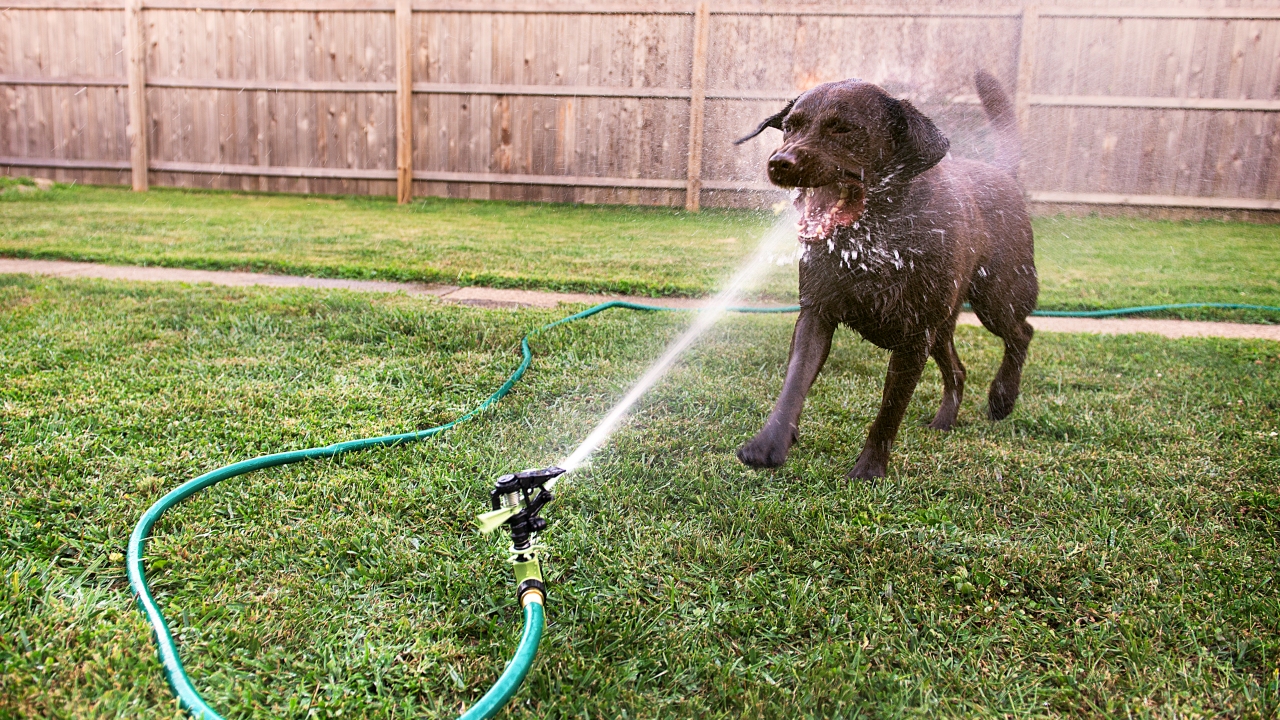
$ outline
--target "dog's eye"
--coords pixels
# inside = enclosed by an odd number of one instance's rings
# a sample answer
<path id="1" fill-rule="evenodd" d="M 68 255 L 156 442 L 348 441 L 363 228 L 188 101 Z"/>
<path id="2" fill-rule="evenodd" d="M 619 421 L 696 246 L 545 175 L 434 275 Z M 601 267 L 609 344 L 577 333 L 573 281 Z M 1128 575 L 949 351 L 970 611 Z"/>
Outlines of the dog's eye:
<path id="1" fill-rule="evenodd" d="M 807 118 L 803 113 L 793 112 L 783 118 L 781 125 L 781 129 L 785 132 L 797 131 L 806 124 Z"/>

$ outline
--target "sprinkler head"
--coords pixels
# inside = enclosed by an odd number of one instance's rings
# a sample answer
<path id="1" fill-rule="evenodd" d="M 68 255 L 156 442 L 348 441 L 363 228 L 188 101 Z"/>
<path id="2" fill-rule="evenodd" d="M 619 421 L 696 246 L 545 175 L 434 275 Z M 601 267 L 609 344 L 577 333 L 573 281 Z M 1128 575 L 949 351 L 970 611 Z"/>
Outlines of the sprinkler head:
<path id="1" fill-rule="evenodd" d="M 550 490 L 545 487 L 547 483 L 565 473 L 564 469 L 553 466 L 545 469 L 530 469 L 500 477 L 491 492 L 491 503 L 493 512 L 487 515 L 500 517 L 507 513 L 511 514 L 501 523 L 509 528 L 512 538 L 512 551 L 517 562 L 524 560 L 527 553 L 532 547 L 534 535 L 546 528 L 546 520 L 537 516 L 542 507 L 554 498 Z"/>

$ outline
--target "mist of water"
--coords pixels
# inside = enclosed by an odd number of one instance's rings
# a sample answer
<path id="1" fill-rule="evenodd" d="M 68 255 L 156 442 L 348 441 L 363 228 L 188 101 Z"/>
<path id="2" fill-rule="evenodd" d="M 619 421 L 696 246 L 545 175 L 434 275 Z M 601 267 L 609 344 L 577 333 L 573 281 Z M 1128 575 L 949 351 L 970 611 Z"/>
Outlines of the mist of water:
<path id="1" fill-rule="evenodd" d="M 722 290 L 700 309 L 691 325 L 676 338 L 627 393 L 598 424 L 573 452 L 557 464 L 567 471 L 563 478 L 580 468 L 617 428 L 633 405 L 664 376 L 681 354 L 728 312 L 746 291 L 758 283 L 778 262 L 778 258 L 794 254 L 796 215 L 788 212 L 765 234 L 750 258 L 736 273 Z M 555 486 L 553 480 L 547 487 Z"/>

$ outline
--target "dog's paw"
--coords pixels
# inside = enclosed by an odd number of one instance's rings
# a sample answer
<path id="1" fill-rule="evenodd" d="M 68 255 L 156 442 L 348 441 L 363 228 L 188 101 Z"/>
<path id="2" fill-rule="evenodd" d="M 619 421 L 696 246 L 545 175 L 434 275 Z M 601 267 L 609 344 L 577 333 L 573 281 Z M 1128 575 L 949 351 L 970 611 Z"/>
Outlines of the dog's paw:
<path id="1" fill-rule="evenodd" d="M 765 437 L 760 434 L 738 449 L 737 456 L 740 461 L 752 468 L 776 468 L 784 464 L 789 450 L 789 446 L 776 441 L 770 437 Z"/>
<path id="2" fill-rule="evenodd" d="M 1012 413 L 1019 395 L 1019 386 L 1017 382 L 1001 381 L 998 377 L 992 384 L 989 391 L 986 413 L 989 419 L 993 421 L 999 421 L 1004 419 Z"/>
<path id="3" fill-rule="evenodd" d="M 932 421 L 923 424 L 929 429 L 942 432 L 947 432 L 951 430 L 955 420 L 954 416 L 950 417 L 944 417 L 940 412 Z"/>
<path id="4" fill-rule="evenodd" d="M 878 458 L 864 451 L 857 461 L 853 470 L 849 472 L 848 477 L 855 480 L 867 480 L 886 477 L 887 458 Z"/>
<path id="5" fill-rule="evenodd" d="M 993 393 L 988 399 L 988 404 L 986 413 L 988 418 L 992 421 L 997 422 L 1003 420 L 1011 414 L 1014 408 L 1017 396 L 1015 394 L 1011 397 L 1000 395 Z"/>

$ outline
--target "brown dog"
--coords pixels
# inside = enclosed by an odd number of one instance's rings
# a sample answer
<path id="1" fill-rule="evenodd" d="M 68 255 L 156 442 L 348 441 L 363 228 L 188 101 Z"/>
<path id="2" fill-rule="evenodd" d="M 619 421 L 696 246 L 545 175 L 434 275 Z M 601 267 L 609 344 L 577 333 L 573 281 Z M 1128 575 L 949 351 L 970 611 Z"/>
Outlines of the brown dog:
<path id="1" fill-rule="evenodd" d="M 957 417 L 966 374 L 952 342 L 957 315 L 967 300 L 985 327 L 1004 341 L 1004 358 L 988 393 L 988 417 L 1000 421 L 1012 411 L 1019 392 L 1021 373 L 1033 331 L 1025 319 L 1037 304 L 1038 286 L 1030 222 L 1016 173 L 1020 151 L 1012 105 L 994 77 L 981 71 L 975 79 L 983 106 L 999 137 L 999 166 L 947 157 L 949 142 L 910 102 L 897 100 L 875 85 L 855 80 L 824 84 L 806 92 L 737 143 L 742 143 L 771 127 L 784 131 L 783 144 L 769 159 L 768 174 L 774 185 L 798 189 L 799 239 L 804 246 L 799 283 L 801 310 L 794 332 L 783 389 L 764 427 L 738 451 L 739 460 L 753 467 L 780 467 L 795 441 L 803 401 L 827 357 L 835 328 L 842 323 L 891 353 L 881 407 L 850 477 L 884 477 L 892 444 L 928 357 L 935 358 L 945 387 L 940 408 L 929 427 L 948 431 Z"/>

